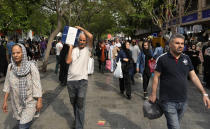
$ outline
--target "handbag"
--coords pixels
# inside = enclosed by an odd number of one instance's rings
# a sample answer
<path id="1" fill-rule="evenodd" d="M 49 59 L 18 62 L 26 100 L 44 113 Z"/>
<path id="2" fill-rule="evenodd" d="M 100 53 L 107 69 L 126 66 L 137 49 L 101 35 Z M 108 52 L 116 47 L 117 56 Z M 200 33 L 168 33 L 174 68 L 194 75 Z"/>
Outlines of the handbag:
<path id="1" fill-rule="evenodd" d="M 88 65 L 88 74 L 93 74 L 94 70 L 94 59 L 93 58 L 89 58 Z"/>
<path id="2" fill-rule="evenodd" d="M 115 70 L 113 74 L 114 74 L 114 77 L 119 78 L 123 78 L 123 75 L 121 66 L 121 62 L 120 59 L 117 63 L 116 69 Z"/>
<path id="3" fill-rule="evenodd" d="M 151 73 L 153 73 L 155 70 L 156 61 L 153 59 L 152 61 L 151 58 L 148 62 L 149 68 Z"/>
<path id="4" fill-rule="evenodd" d="M 106 60 L 106 69 L 110 71 L 111 71 L 111 60 Z"/>
<path id="5" fill-rule="evenodd" d="M 155 101 L 155 103 L 150 102 L 152 101 L 147 100 L 145 102 L 144 100 L 143 109 L 144 117 L 148 117 L 146 118 L 153 120 L 151 119 L 156 119 L 161 117 L 163 114 L 163 112 L 161 108 L 158 100 Z"/>

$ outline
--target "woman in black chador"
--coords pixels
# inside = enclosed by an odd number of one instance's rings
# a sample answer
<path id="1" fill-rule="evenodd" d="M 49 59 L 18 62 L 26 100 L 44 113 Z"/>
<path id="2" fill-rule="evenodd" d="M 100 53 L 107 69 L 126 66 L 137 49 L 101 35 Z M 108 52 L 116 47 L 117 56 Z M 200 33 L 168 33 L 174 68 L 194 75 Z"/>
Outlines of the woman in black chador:
<path id="1" fill-rule="evenodd" d="M 130 46 L 129 42 L 126 42 L 126 43 L 122 45 L 122 49 L 119 51 L 116 61 L 118 62 L 120 59 L 122 66 L 123 78 L 121 78 L 119 79 L 119 83 L 121 94 L 124 94 L 124 91 L 126 91 L 126 95 L 129 100 L 131 99 L 131 75 L 133 68 L 133 63 L 132 54 L 130 50 Z"/>
<path id="2" fill-rule="evenodd" d="M 62 49 L 60 53 L 60 58 L 61 56 L 59 63 L 60 63 L 60 67 L 59 80 L 60 81 L 62 86 L 65 86 L 67 82 L 67 77 L 69 66 L 70 65 L 66 63 L 66 57 L 68 53 L 69 49 L 69 46 L 66 44 L 64 44 Z"/>
<path id="3" fill-rule="evenodd" d="M 3 43 L 0 43 L 0 77 L 2 73 L 5 77 L 6 75 L 8 65 L 8 63 L 6 55 L 6 49 L 3 45 Z"/>

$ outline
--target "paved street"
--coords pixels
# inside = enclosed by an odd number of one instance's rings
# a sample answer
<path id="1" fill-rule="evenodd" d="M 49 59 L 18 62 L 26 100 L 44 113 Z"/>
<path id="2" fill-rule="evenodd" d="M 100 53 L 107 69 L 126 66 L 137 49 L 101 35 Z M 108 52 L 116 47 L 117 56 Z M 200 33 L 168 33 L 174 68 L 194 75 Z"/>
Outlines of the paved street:
<path id="1" fill-rule="evenodd" d="M 154 120 L 149 120 L 143 116 L 142 105 L 143 105 L 142 82 L 136 78 L 136 84 L 132 88 L 133 92 L 131 101 L 127 99 L 119 94 L 118 81 L 117 79 L 113 78 L 112 73 L 107 72 L 104 74 L 98 73 L 98 69 L 96 59 L 95 61 L 95 73 L 89 77 L 89 84 L 87 93 L 86 104 L 86 114 L 85 129 L 167 129 L 165 119 L 163 115 L 160 119 Z M 44 106 L 41 114 L 39 118 L 34 120 L 33 124 L 31 129 L 71 129 L 74 118 L 73 115 L 73 109 L 70 103 L 68 93 L 66 87 L 61 87 L 58 82 L 58 75 L 54 74 L 55 61 L 55 57 L 51 57 L 49 62 L 48 69 L 47 73 L 41 73 L 41 80 L 44 92 L 43 98 L 43 102 Z M 188 96 L 189 96 L 188 107 L 183 118 L 181 125 L 183 129 L 210 129 L 210 110 L 205 109 L 202 101 L 202 97 L 194 86 L 190 82 Z M 9 102 L 9 113 L 4 114 L 1 109 L 0 114 L 0 129 L 14 129 L 16 122 L 12 117 L 11 109 L 11 105 Z M 0 100 L 1 98 L 0 105 L 2 105 L 3 99 L 3 94 L 2 89 L 4 81 L 2 77 L 0 80 Z M 98 121 L 105 121 L 105 125 L 97 125 Z M 151 91 L 151 80 L 149 88 Z M 209 90 L 206 91 L 210 94 Z"/>

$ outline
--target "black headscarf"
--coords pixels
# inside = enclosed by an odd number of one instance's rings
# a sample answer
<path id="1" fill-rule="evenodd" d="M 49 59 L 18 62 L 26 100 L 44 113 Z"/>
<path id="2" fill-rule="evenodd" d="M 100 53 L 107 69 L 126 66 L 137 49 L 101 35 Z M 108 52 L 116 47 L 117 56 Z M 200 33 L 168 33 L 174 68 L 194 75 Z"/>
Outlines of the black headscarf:
<path id="1" fill-rule="evenodd" d="M 130 60 L 132 60 L 131 50 L 130 52 L 130 50 L 126 48 L 126 43 L 122 44 L 122 49 L 125 53 L 127 58 Z"/>
<path id="2" fill-rule="evenodd" d="M 146 56 L 151 57 L 152 56 L 150 52 L 150 49 L 149 42 L 145 41 L 146 42 L 143 42 L 142 46 L 143 52 Z M 148 49 L 145 49 L 144 46 L 145 43 L 148 43 Z"/>

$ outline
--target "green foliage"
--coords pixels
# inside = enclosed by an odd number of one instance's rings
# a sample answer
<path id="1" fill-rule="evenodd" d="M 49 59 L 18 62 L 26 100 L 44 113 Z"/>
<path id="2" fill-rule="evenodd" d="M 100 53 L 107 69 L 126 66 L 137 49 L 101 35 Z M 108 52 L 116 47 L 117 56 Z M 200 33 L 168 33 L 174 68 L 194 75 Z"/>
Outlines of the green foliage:
<path id="1" fill-rule="evenodd" d="M 148 28 L 151 24 L 151 20 L 153 16 L 149 14 L 154 11 L 154 7 L 159 7 L 158 11 L 155 13 L 159 13 L 159 10 L 166 8 L 162 6 L 162 1 L 166 0 L 101 0 L 101 3 L 95 2 L 88 2 L 88 0 L 71 0 L 71 4 L 67 4 L 67 0 L 60 0 L 61 5 L 59 10 L 63 10 L 67 6 L 67 10 L 62 18 L 64 25 L 76 26 L 77 25 L 81 26 L 85 28 L 96 35 L 100 36 L 104 34 L 110 33 L 112 34 L 116 33 L 123 32 L 127 35 L 134 36 L 135 30 L 139 28 Z M 0 0 L 0 31 L 6 32 L 9 31 L 14 31 L 20 29 L 24 31 L 33 30 L 35 34 L 44 35 L 50 35 L 57 25 L 57 17 L 55 0 Z M 171 7 L 172 5 L 168 5 Z"/>
<path id="2" fill-rule="evenodd" d="M 51 27 L 48 16 L 42 12 L 41 8 L 41 0 L 1 0 L 0 3 L 0 17 L 1 15 L 0 22 L 0 31 L 6 32 L 20 30 L 27 31 L 30 29 L 31 29 L 37 34 L 49 34 L 50 27 Z"/>
<path id="3" fill-rule="evenodd" d="M 143 14 L 150 17 L 155 25 L 158 25 L 161 29 L 163 24 L 169 22 L 169 20 L 178 15 L 177 14 L 178 9 L 176 8 L 177 4 L 177 0 L 131 0 L 131 1 L 136 9 L 138 14 Z"/>

